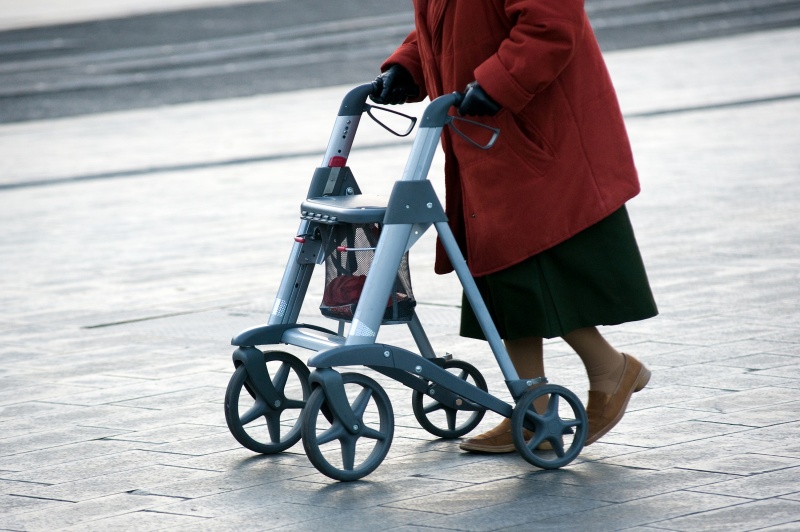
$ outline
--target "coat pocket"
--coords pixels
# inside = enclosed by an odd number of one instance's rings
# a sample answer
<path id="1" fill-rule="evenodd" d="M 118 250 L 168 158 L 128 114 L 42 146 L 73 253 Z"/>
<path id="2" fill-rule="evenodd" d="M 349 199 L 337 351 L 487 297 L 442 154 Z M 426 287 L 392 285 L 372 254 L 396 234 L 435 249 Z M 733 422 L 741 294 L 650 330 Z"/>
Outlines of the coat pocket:
<path id="1" fill-rule="evenodd" d="M 529 121 L 514 115 L 506 110 L 497 115 L 498 126 L 501 130 L 500 137 L 505 136 L 504 144 L 518 156 L 522 163 L 539 175 L 544 175 L 555 157 L 555 152 L 547 139 L 537 127 Z"/>
<path id="2" fill-rule="evenodd" d="M 483 150 L 473 145 L 457 135 L 451 135 L 454 153 L 462 170 L 475 166 L 491 173 L 513 169 L 515 174 L 526 173 L 532 176 L 540 177 L 544 175 L 555 157 L 550 144 L 536 127 L 528 122 L 517 118 L 507 111 L 502 111 L 495 116 L 468 119 L 499 129 L 499 135 L 493 147 Z M 492 133 L 486 129 L 464 121 L 458 120 L 453 125 L 477 144 L 486 144 Z"/>

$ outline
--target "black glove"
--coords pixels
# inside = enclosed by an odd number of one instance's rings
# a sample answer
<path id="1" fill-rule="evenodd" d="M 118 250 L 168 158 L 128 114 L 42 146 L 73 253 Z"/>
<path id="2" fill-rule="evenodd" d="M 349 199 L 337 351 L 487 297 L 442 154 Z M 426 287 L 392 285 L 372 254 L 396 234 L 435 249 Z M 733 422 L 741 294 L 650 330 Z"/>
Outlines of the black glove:
<path id="1" fill-rule="evenodd" d="M 497 113 L 502 107 L 491 99 L 488 95 L 479 85 L 476 80 L 467 85 L 464 98 L 458 109 L 459 114 L 467 116 L 491 116 Z"/>
<path id="2" fill-rule="evenodd" d="M 400 104 L 405 103 L 408 98 L 419 95 L 419 89 L 410 73 L 405 68 L 398 64 L 394 64 L 384 72 L 376 78 L 375 82 L 378 84 L 378 89 L 377 94 L 370 95 L 370 99 L 374 102 L 380 104 Z"/>

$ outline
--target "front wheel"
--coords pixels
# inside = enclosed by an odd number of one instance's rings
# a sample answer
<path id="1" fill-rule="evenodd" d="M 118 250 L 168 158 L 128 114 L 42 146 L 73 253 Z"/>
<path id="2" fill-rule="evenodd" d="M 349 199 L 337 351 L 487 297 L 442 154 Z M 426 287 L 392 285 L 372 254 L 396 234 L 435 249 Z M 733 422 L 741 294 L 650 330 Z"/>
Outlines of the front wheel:
<path id="1" fill-rule="evenodd" d="M 324 389 L 320 386 L 314 389 L 301 416 L 302 438 L 307 456 L 318 471 L 335 480 L 348 481 L 360 479 L 375 470 L 387 455 L 393 438 L 394 422 L 393 412 L 388 395 L 376 381 L 364 375 L 356 373 L 345 373 L 341 375 L 348 402 L 357 420 L 357 427 L 348 430 L 332 409 L 327 408 Z"/>
<path id="2" fill-rule="evenodd" d="M 582 449 L 588 432 L 588 419 L 583 405 L 575 394 L 562 386 L 547 384 L 535 388 L 527 392 L 518 400 L 511 417 L 511 432 L 515 447 L 524 459 L 535 466 L 545 469 L 556 469 L 566 465 L 576 458 Z M 541 414 L 535 410 L 533 403 L 536 398 L 549 395 L 546 411 Z M 526 441 L 523 429 L 527 429 L 535 434 Z"/>
<path id="3" fill-rule="evenodd" d="M 262 384 L 274 388 L 280 400 L 280 406 L 270 405 L 257 391 L 244 365 L 240 365 L 235 371 L 230 380 L 225 394 L 225 418 L 230 431 L 239 443 L 252 451 L 264 454 L 272 454 L 282 452 L 295 444 L 301 437 L 299 419 L 300 414 L 310 393 L 309 370 L 298 358 L 288 353 L 277 351 L 267 351 L 263 355 L 270 381 Z"/>

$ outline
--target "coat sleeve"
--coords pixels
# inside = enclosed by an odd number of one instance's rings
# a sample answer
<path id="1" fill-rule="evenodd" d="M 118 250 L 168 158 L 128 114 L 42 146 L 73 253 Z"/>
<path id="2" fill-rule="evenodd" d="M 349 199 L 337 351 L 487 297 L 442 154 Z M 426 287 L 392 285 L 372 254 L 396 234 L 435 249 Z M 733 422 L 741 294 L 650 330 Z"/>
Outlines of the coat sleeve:
<path id="1" fill-rule="evenodd" d="M 381 66 L 381 72 L 386 71 L 392 64 L 399 64 L 408 70 L 411 74 L 420 91 L 419 96 L 409 101 L 421 101 L 427 97 L 427 93 L 425 83 L 424 72 L 419 51 L 416 30 L 413 30 L 395 51 Z"/>
<path id="2" fill-rule="evenodd" d="M 504 5 L 505 16 L 512 23 L 508 34 L 495 53 L 474 70 L 475 78 L 492 98 L 515 113 L 521 111 L 537 93 L 550 84 L 567 65 L 573 56 L 577 44 L 582 38 L 587 22 L 582 0 L 505 0 Z"/>

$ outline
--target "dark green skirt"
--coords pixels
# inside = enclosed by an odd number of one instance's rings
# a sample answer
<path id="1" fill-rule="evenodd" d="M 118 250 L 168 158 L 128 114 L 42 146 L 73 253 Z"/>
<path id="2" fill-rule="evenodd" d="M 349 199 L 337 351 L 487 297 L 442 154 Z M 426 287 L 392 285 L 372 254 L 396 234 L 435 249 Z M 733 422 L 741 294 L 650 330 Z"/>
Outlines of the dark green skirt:
<path id="1" fill-rule="evenodd" d="M 626 208 L 624 206 L 611 215 L 567 240 L 520 263 L 498 272 L 474 279 L 503 340 L 530 337 L 554 338 L 562 336 L 576 329 L 593 326 L 612 325 L 649 318 L 658 313 Z M 464 295 L 462 306 L 460 335 L 481 340 L 485 338 L 471 307 Z"/>

